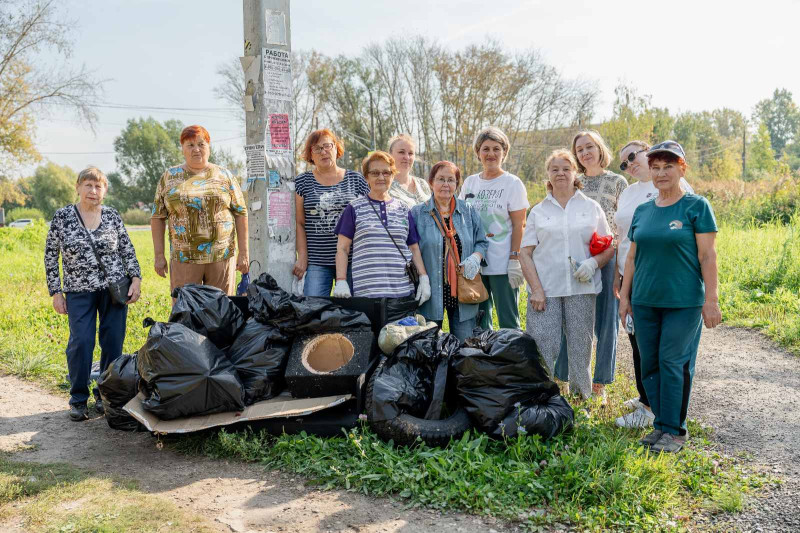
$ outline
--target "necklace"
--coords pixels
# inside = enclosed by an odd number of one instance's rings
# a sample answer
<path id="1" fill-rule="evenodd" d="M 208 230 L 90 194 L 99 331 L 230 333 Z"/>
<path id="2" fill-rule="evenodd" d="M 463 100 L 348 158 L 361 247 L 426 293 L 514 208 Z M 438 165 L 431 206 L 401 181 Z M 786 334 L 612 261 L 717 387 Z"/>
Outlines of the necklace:
<path id="1" fill-rule="evenodd" d="M 79 205 L 77 206 L 82 218 L 83 218 L 85 227 L 90 230 L 94 230 L 98 228 L 100 219 L 101 213 L 92 213 L 92 217 L 91 220 L 85 211 Z"/>

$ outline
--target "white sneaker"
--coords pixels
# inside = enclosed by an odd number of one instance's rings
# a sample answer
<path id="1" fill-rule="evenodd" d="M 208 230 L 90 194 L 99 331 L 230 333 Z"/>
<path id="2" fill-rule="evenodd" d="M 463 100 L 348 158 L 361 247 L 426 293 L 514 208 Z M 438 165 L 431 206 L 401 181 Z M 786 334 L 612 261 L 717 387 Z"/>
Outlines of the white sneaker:
<path id="1" fill-rule="evenodd" d="M 643 428 L 652 426 L 654 419 L 654 414 L 643 407 L 639 407 L 639 408 L 616 419 L 615 422 L 617 426 L 625 428 Z"/>
<path id="2" fill-rule="evenodd" d="M 633 411 L 642 407 L 644 405 L 640 401 L 638 397 L 632 398 L 627 400 L 623 403 L 623 407 L 628 410 Z"/>

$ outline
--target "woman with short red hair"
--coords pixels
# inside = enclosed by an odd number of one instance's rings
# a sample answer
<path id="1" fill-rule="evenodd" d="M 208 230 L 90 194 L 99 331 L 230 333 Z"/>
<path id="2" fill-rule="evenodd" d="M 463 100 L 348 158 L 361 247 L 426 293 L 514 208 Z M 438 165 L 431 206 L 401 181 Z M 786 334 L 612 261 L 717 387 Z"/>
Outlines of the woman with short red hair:
<path id="1" fill-rule="evenodd" d="M 338 238 L 334 231 L 344 209 L 353 199 L 368 194 L 369 188 L 362 174 L 352 170 L 345 170 L 337 165 L 337 161 L 344 153 L 343 142 L 328 128 L 314 131 L 307 137 L 301 158 L 314 168 L 295 177 L 296 247 L 297 258 L 292 272 L 299 280 L 305 276 L 303 292 L 307 296 L 329 297 L 336 277 L 335 257 Z M 347 279 L 352 283 L 348 269 Z"/>
<path id="2" fill-rule="evenodd" d="M 238 181 L 228 170 L 209 162 L 210 150 L 210 135 L 203 126 L 193 125 L 183 129 L 179 140 L 186 163 L 166 169 L 157 186 L 151 220 L 151 228 L 155 254 L 154 266 L 157 274 L 164 278 L 169 272 L 171 290 L 191 283 L 215 286 L 232 296 L 235 292 L 236 270 L 247 273 L 249 268 L 247 212 L 243 195 Z M 170 246 L 169 267 L 166 258 L 164 235 L 169 220 Z M 239 249 L 238 256 L 236 250 L 237 241 Z"/>
<path id="3" fill-rule="evenodd" d="M 640 352 L 642 381 L 654 415 L 653 430 L 640 442 L 655 452 L 674 453 L 682 449 L 688 439 L 686 419 L 698 347 L 703 323 L 709 328 L 717 327 L 721 320 L 717 289 L 718 277 L 715 246 L 717 227 L 712 207 L 704 197 L 685 192 L 680 183 L 687 169 L 684 150 L 676 141 L 666 141 L 653 146 L 647 153 L 650 174 L 658 193 L 657 198 L 639 205 L 635 210 L 628 234 L 630 242 L 620 293 L 619 316 L 625 324 L 631 315 Z"/>

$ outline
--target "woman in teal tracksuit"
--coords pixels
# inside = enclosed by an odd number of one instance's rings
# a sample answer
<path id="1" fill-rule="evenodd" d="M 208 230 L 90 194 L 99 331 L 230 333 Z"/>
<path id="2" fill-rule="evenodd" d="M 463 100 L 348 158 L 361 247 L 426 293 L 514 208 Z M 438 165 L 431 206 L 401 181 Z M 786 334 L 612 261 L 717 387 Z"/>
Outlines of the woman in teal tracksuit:
<path id="1" fill-rule="evenodd" d="M 688 439 L 686 418 L 698 346 L 703 322 L 708 328 L 716 327 L 722 319 L 718 301 L 715 241 L 717 226 L 711 206 L 705 198 L 682 190 L 679 183 L 686 171 L 685 154 L 678 142 L 666 141 L 652 147 L 647 154 L 653 182 L 659 193 L 658 197 L 637 207 L 628 234 L 631 244 L 626 262 L 620 294 L 620 317 L 624 325 L 628 315 L 632 315 L 635 333 L 641 356 L 642 380 L 655 417 L 653 431 L 641 440 L 653 451 L 678 452 Z"/>

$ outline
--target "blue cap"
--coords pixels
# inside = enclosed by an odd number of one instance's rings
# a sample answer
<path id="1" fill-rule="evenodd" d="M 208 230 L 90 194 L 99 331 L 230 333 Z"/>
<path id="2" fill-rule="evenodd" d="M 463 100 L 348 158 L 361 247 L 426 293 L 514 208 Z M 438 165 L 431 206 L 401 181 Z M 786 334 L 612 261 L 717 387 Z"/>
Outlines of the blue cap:
<path id="1" fill-rule="evenodd" d="M 684 150 L 680 144 L 675 141 L 667 140 L 651 147 L 646 154 L 648 157 L 660 153 L 671 153 L 685 160 L 686 158 Z"/>

